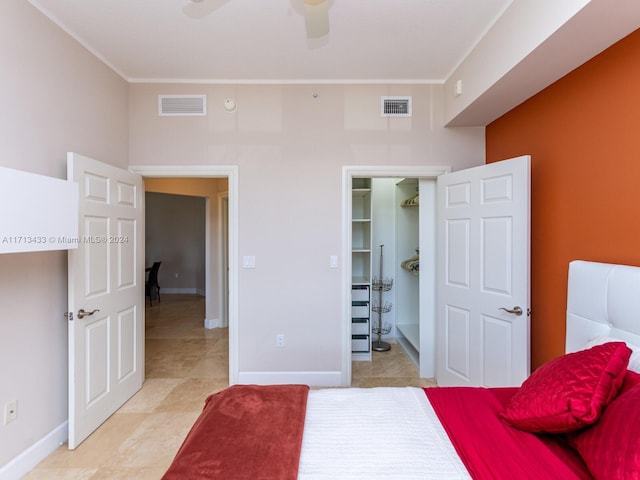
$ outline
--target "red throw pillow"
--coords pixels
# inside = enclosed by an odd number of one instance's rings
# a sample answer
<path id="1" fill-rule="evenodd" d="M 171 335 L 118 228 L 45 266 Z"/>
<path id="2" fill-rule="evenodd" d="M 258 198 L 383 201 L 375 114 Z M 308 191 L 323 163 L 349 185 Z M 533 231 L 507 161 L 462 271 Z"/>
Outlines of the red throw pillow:
<path id="1" fill-rule="evenodd" d="M 631 351 L 623 342 L 610 342 L 584 350 L 559 357 L 543 365 L 526 380 L 501 414 L 501 418 L 516 427 L 531 432 L 564 433 L 582 428 L 595 422 L 601 414 L 603 409 L 616 395 L 624 379 Z"/>
<path id="2" fill-rule="evenodd" d="M 628 369 L 625 374 L 623 383 L 618 393 L 618 396 L 629 390 L 639 384 L 640 384 L 640 374 L 634 371 Z"/>
<path id="3" fill-rule="evenodd" d="M 605 409 L 600 419 L 592 426 L 581 431 L 570 434 L 569 439 L 570 444 L 578 451 L 595 479 L 618 480 L 625 480 L 640 478 L 640 419 L 640 384 L 617 396 Z"/>

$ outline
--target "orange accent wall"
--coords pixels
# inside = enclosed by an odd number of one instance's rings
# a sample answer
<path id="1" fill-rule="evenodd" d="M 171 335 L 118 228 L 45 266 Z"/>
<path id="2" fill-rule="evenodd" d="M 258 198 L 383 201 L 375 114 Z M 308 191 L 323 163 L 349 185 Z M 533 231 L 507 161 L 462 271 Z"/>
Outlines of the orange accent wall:
<path id="1" fill-rule="evenodd" d="M 531 155 L 531 319 L 532 369 L 564 352 L 567 272 L 569 261 L 577 259 L 634 265 L 640 265 L 640 30 L 637 30 L 597 56 L 486 127 L 486 151 L 487 163 L 526 154 Z"/>

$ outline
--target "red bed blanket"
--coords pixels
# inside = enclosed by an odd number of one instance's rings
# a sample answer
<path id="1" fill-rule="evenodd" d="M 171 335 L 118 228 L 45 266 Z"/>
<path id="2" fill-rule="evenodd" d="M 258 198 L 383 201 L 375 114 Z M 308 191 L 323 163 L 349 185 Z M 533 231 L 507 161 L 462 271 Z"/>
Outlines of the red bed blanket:
<path id="1" fill-rule="evenodd" d="M 445 388 L 424 388 L 425 392 L 438 417 L 471 476 L 476 479 L 487 480 L 493 479 L 500 480 L 520 479 L 543 480 L 559 480 L 592 479 L 591 475 L 578 454 L 567 445 L 563 436 L 557 435 L 537 435 L 517 429 L 500 420 L 498 414 L 517 389 L 513 388 L 495 388 L 491 389 L 468 387 L 447 387 Z"/>
<path id="2" fill-rule="evenodd" d="M 264 479 L 296 479 L 303 433 L 309 387 L 304 385 L 274 385 L 268 386 L 238 385 L 209 396 L 206 401 L 203 411 L 194 424 L 162 480 L 219 479 L 255 480 Z"/>

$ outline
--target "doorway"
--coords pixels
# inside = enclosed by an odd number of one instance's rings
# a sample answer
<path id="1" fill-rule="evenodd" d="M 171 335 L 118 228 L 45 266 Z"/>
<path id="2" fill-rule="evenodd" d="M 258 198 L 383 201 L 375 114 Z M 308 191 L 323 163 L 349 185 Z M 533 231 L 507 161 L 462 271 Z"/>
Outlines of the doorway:
<path id="1" fill-rule="evenodd" d="M 352 372 L 352 315 L 351 289 L 353 268 L 352 259 L 352 187 L 354 178 L 369 178 L 373 179 L 394 178 L 398 180 L 411 177 L 422 184 L 428 181 L 433 185 L 425 190 L 426 197 L 433 196 L 432 209 L 421 208 L 420 219 L 420 241 L 419 250 L 424 263 L 434 267 L 420 274 L 419 294 L 421 299 L 428 299 L 421 303 L 418 322 L 424 327 L 425 334 L 419 345 L 431 354 L 423 356 L 419 363 L 420 377 L 435 377 L 435 333 L 429 335 L 435 320 L 435 178 L 450 171 L 450 167 L 444 166 L 396 167 L 379 166 L 375 167 L 352 166 L 343 168 L 342 194 L 343 202 L 343 249 L 344 267 L 342 308 L 343 353 L 342 368 L 344 385 L 350 385 Z M 425 304 L 434 307 L 428 309 Z"/>
<path id="2" fill-rule="evenodd" d="M 351 251 L 352 194 L 351 189 L 354 178 L 403 177 L 417 177 L 421 181 L 431 179 L 437 186 L 433 203 L 437 215 L 432 234 L 421 235 L 420 250 L 431 253 L 433 272 L 421 272 L 420 279 L 428 277 L 429 283 L 420 281 L 420 295 L 437 298 L 437 314 L 431 318 L 421 310 L 419 323 L 435 337 L 436 320 L 438 336 L 429 347 L 437 355 L 438 383 L 443 385 L 500 386 L 519 385 L 529 373 L 529 317 L 518 318 L 529 306 L 530 156 L 522 156 L 442 175 L 451 171 L 448 167 L 417 167 L 404 169 L 391 167 L 343 167 L 343 253 L 345 259 L 342 320 L 345 376 L 350 383 L 350 315 L 351 304 L 348 286 L 352 278 Z M 432 245 L 425 245 L 424 238 L 433 239 Z M 527 306 L 517 310 L 510 305 Z M 449 336 L 450 329 L 458 329 Z M 470 283 L 470 278 L 481 279 Z"/>
<path id="3" fill-rule="evenodd" d="M 227 213 L 226 258 L 228 286 L 228 295 L 223 294 L 227 302 L 225 307 L 227 314 L 229 330 L 229 383 L 233 384 L 238 382 L 238 357 L 237 314 L 238 310 L 237 299 L 237 288 L 238 268 L 237 261 L 238 235 L 237 231 L 238 227 L 238 166 L 210 166 L 129 166 L 129 171 L 136 173 L 146 178 L 177 178 L 181 179 L 196 178 L 218 178 L 227 180 L 227 190 L 226 195 Z M 206 266 L 207 272 L 207 278 L 212 278 L 210 261 Z"/>

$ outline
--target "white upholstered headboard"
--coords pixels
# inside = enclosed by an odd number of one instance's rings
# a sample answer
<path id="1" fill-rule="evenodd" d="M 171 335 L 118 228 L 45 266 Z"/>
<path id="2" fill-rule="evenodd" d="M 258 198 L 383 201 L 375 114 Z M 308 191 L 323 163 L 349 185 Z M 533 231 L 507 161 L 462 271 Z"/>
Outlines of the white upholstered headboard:
<path id="1" fill-rule="evenodd" d="M 568 353 L 583 349 L 594 337 L 609 337 L 625 341 L 629 346 L 635 350 L 634 346 L 640 346 L 640 267 L 582 261 L 574 261 L 569 264 L 566 339 L 566 352 Z"/>

